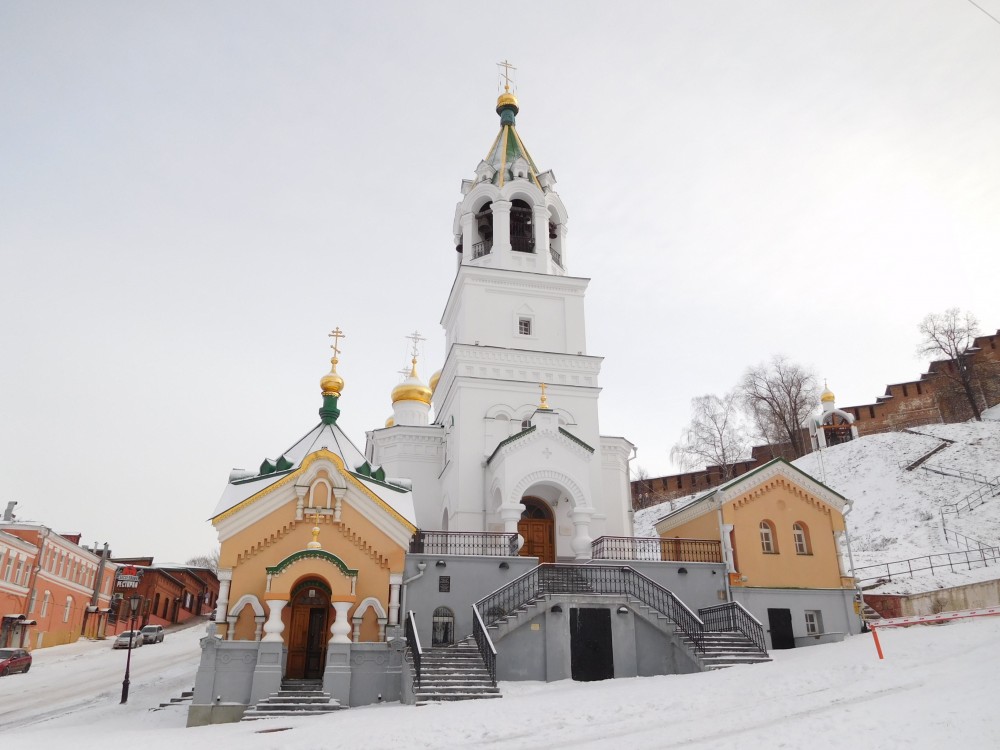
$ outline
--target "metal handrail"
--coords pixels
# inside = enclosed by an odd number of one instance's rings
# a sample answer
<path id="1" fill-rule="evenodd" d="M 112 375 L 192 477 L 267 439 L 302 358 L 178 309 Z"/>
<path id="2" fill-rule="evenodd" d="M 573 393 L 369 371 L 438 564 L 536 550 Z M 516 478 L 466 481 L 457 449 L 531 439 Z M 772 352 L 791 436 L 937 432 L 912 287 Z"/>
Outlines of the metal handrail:
<path id="1" fill-rule="evenodd" d="M 518 533 L 494 532 L 458 532 L 418 530 L 411 540 L 409 552 L 414 553 L 489 556 L 499 557 L 508 556 L 517 556 L 518 546 Z"/>
<path id="2" fill-rule="evenodd" d="M 929 569 L 932 573 L 937 569 L 947 568 L 953 572 L 956 565 L 965 566 L 970 570 L 974 567 L 984 567 L 994 563 L 1000 563 L 1000 547 L 987 547 L 978 549 L 934 554 L 855 568 L 853 574 L 858 582 L 886 579 L 891 581 L 894 576 L 909 576 Z M 870 571 L 880 571 L 874 575 L 861 575 Z"/>
<path id="3" fill-rule="evenodd" d="M 406 641 L 410 651 L 414 666 L 414 684 L 419 689 L 421 682 L 421 658 L 423 654 L 415 622 L 414 614 L 411 609 L 407 615 L 407 619 L 405 633 Z"/>
<path id="4" fill-rule="evenodd" d="M 728 602 L 723 604 L 699 609 L 698 613 L 705 623 L 707 632 L 739 632 L 750 640 L 763 652 L 767 652 L 763 624 L 739 602 Z"/>
<path id="5" fill-rule="evenodd" d="M 497 683 L 496 672 L 496 650 L 494 645 L 480 614 L 475 605 L 472 605 L 474 615 L 473 624 L 473 636 L 476 642 L 481 657 L 490 675 L 492 684 L 495 688 Z"/>
<path id="6" fill-rule="evenodd" d="M 682 538 L 603 536 L 591 542 L 593 559 L 602 559 L 649 561 L 722 563 L 721 544 L 718 540 Z"/>
<path id="7" fill-rule="evenodd" d="M 964 545 L 966 550 L 975 549 L 980 549 L 991 550 L 993 546 L 979 540 L 949 529 L 945 528 L 943 529 L 946 542 L 951 540 L 957 545 Z"/>
<path id="8" fill-rule="evenodd" d="M 671 620 L 680 631 L 690 639 L 697 651 L 704 653 L 704 622 L 672 592 L 628 566 L 576 565 L 546 563 L 537 567 L 478 601 L 475 606 L 487 627 L 494 624 L 546 594 L 623 595 L 633 597 Z"/>
<path id="9" fill-rule="evenodd" d="M 946 504 L 941 507 L 942 520 L 945 514 L 954 514 L 957 518 L 964 509 L 969 511 L 986 503 L 988 499 L 995 496 L 995 488 L 991 485 L 980 485 L 970 493 L 954 503 Z"/>

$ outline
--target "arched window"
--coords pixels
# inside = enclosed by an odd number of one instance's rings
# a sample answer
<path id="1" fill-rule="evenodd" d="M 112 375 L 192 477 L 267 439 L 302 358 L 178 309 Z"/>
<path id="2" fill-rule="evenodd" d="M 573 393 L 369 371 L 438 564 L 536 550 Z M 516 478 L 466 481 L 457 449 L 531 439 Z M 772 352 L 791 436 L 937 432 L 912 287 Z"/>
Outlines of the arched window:
<path id="1" fill-rule="evenodd" d="M 491 202 L 486 202 L 478 211 L 475 216 L 476 226 L 476 232 L 472 255 L 472 260 L 482 257 L 491 253 L 493 242 L 493 219 L 492 206 Z"/>
<path id="2" fill-rule="evenodd" d="M 774 524 L 767 520 L 762 520 L 759 527 L 762 551 L 766 554 L 777 554 L 778 552 Z"/>
<path id="3" fill-rule="evenodd" d="M 40 616 L 45 617 L 48 613 L 48 608 L 50 603 L 51 597 L 50 593 L 47 589 L 44 593 Z"/>
<path id="4" fill-rule="evenodd" d="M 432 623 L 432 646 L 444 646 L 454 644 L 454 614 L 448 607 L 439 607 L 433 612 Z"/>
<path id="5" fill-rule="evenodd" d="M 811 548 L 807 526 L 801 522 L 796 522 L 793 526 L 793 535 L 796 553 L 800 555 L 811 555 Z"/>
<path id="6" fill-rule="evenodd" d="M 63 622 L 65 623 L 69 621 L 69 619 L 73 604 L 73 600 L 71 596 L 67 596 L 66 601 L 64 612 Z"/>
<path id="7" fill-rule="evenodd" d="M 510 211 L 510 231 L 511 249 L 516 252 L 534 253 L 535 245 L 533 230 L 533 210 L 527 202 L 519 199 L 514 199 Z"/>

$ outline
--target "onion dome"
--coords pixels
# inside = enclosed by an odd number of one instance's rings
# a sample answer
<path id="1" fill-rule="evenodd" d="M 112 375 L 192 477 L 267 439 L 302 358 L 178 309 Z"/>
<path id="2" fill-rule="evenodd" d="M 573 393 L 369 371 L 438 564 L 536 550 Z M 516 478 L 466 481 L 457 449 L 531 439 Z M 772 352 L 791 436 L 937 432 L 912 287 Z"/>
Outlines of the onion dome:
<path id="1" fill-rule="evenodd" d="M 344 379 L 335 371 L 339 360 L 336 356 L 331 359 L 331 371 L 323 377 L 320 382 L 321 388 L 323 395 L 330 395 L 339 396 L 344 386 Z"/>
<path id="2" fill-rule="evenodd" d="M 432 391 L 428 386 L 421 381 L 416 371 L 416 358 L 414 357 L 412 361 L 412 365 L 410 373 L 407 378 L 393 389 L 391 396 L 392 403 L 394 404 L 400 401 L 418 401 L 429 405 L 431 401 Z"/>
<path id="3" fill-rule="evenodd" d="M 518 100 L 514 94 L 509 91 L 509 86 L 505 86 L 505 92 L 498 97 L 496 109 L 497 113 L 501 114 L 504 108 L 512 108 L 515 115 L 519 110 Z"/>
<path id="4" fill-rule="evenodd" d="M 439 382 L 442 372 L 441 370 L 437 370 L 431 377 L 429 381 L 429 386 L 431 390 L 432 394 L 436 391 L 436 388 Z"/>
<path id="5" fill-rule="evenodd" d="M 395 421 L 394 417 L 391 416 L 385 420 L 385 427 L 387 428 L 395 426 Z"/>
<path id="6" fill-rule="evenodd" d="M 822 403 L 835 403 L 835 398 L 834 394 L 828 387 L 825 382 L 824 386 L 824 390 L 821 395 L 820 399 Z"/>

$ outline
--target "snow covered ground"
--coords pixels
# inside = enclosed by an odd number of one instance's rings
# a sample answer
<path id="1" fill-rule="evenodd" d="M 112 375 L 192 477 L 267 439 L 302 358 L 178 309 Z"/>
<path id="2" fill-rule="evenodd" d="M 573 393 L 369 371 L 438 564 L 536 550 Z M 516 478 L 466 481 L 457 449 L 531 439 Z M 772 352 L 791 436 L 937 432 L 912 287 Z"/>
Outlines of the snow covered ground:
<path id="1" fill-rule="evenodd" d="M 136 747 L 145 750 L 184 750 L 388 747 L 423 748 L 603 748 L 623 741 L 633 748 L 857 748 L 997 748 L 1000 735 L 1000 714 L 995 709 L 995 669 L 1000 660 L 1000 616 L 940 625 L 882 631 L 886 660 L 879 662 L 870 636 L 856 636 L 842 643 L 774 653 L 775 662 L 694 675 L 639 678 L 590 683 L 501 683 L 503 700 L 414 707 L 397 705 L 357 708 L 322 717 L 264 721 L 185 729 L 186 709 L 147 710 L 192 685 L 198 661 L 201 627 L 170 634 L 164 644 L 145 647 L 134 653 L 130 703 L 118 703 L 124 652 L 111 652 L 109 643 L 83 643 L 38 650 L 30 674 L 0 678 L 0 747 L 64 746 L 78 748 Z M 118 685 L 108 681 L 115 671 Z"/>

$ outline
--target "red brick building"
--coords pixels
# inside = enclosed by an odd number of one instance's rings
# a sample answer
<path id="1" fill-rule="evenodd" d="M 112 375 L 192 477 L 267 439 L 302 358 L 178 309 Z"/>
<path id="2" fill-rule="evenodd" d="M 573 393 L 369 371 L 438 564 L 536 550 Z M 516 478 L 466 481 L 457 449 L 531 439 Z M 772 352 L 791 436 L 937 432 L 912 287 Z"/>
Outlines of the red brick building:
<path id="1" fill-rule="evenodd" d="M 136 558 L 115 558 L 114 562 L 120 565 L 133 566 L 141 573 L 137 588 L 126 582 L 116 586 L 114 593 L 117 603 L 115 609 L 118 620 L 116 630 L 127 629 L 128 607 L 127 601 L 134 593 L 142 597 L 136 626 L 151 624 L 169 625 L 184 622 L 196 616 L 209 615 L 215 607 L 219 592 L 219 582 L 215 572 L 208 568 L 187 565 L 155 564 L 152 557 Z"/>

